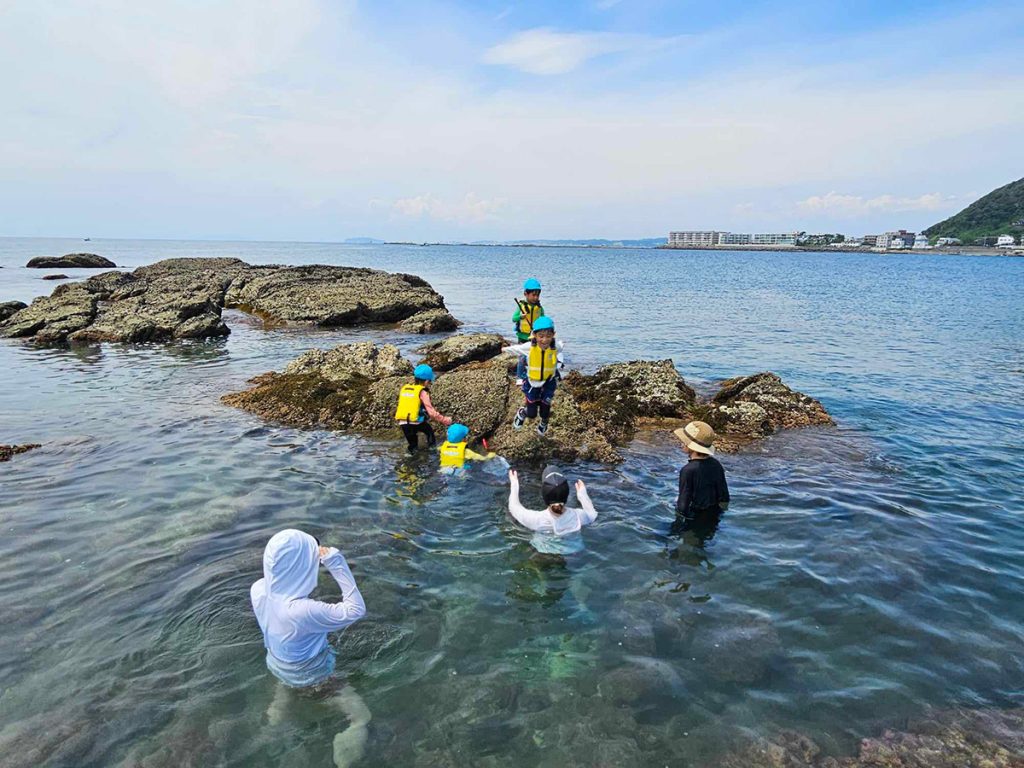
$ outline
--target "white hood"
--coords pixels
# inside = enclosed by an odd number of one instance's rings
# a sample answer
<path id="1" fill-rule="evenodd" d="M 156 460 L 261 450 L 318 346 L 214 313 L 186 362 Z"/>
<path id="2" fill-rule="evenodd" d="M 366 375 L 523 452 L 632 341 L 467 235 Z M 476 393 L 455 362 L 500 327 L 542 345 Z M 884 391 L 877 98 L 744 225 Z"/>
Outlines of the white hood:
<path id="1" fill-rule="evenodd" d="M 319 564 L 319 547 L 315 539 L 307 533 L 293 529 L 286 529 L 275 534 L 266 545 L 263 557 L 263 566 L 267 595 L 271 598 L 283 599 L 306 598 L 317 585 Z"/>

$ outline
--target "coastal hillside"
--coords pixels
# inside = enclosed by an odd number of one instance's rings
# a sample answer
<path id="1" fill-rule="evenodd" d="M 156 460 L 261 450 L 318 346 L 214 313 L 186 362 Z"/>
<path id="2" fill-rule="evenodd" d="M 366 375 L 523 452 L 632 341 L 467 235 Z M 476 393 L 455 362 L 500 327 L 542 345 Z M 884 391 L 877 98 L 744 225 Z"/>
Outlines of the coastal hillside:
<path id="1" fill-rule="evenodd" d="M 953 216 L 924 230 L 924 234 L 930 237 L 955 237 L 967 244 L 978 238 L 1010 234 L 1019 235 L 1024 232 L 1024 177 L 989 193 Z"/>

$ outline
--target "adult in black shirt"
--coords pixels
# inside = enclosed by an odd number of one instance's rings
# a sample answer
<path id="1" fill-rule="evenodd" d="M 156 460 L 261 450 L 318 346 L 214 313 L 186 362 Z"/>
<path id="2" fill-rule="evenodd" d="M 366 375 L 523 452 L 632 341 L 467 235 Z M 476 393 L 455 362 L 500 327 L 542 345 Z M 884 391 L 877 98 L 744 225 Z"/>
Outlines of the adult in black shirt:
<path id="1" fill-rule="evenodd" d="M 676 518 L 693 519 L 700 516 L 716 515 L 727 509 L 730 499 L 724 468 L 714 456 L 713 442 L 716 434 L 706 422 L 694 421 L 673 432 L 682 442 L 689 456 L 689 461 L 679 472 L 679 488 L 676 506 Z"/>

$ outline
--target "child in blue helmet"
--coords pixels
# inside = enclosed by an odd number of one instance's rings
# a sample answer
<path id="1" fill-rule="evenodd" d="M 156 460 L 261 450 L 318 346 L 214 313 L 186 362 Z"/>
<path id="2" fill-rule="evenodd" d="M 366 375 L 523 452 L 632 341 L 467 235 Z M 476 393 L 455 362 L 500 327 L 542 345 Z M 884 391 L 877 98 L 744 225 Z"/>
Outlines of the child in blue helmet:
<path id="1" fill-rule="evenodd" d="M 409 453 L 417 451 L 419 440 L 418 436 L 421 432 L 426 435 L 428 448 L 437 445 L 434 431 L 427 419 L 427 416 L 446 426 L 451 425 L 453 420 L 437 411 L 433 406 L 430 398 L 429 387 L 436 377 L 430 365 L 421 364 L 414 367 L 414 383 L 404 384 L 400 391 L 395 414 L 395 418 L 407 440 Z"/>
<path id="2" fill-rule="evenodd" d="M 546 434 L 554 395 L 565 364 L 564 347 L 560 340 L 556 340 L 554 323 L 549 317 L 541 317 L 534 321 L 532 339 L 527 342 L 503 348 L 502 352 L 520 355 L 525 363 L 526 375 L 521 387 L 525 397 L 525 404 L 518 411 L 513 421 L 513 429 L 520 429 L 526 420 L 541 417 L 536 431 L 541 435 Z"/>
<path id="3" fill-rule="evenodd" d="M 535 278 L 528 278 L 523 285 L 523 299 L 516 299 L 516 309 L 512 317 L 514 328 L 518 342 L 522 344 L 530 340 L 533 329 L 533 325 L 537 319 L 544 316 L 544 310 L 540 303 L 541 283 Z M 526 378 L 525 360 L 521 359 L 517 367 L 517 385 L 521 385 Z"/>
<path id="4" fill-rule="evenodd" d="M 487 461 L 496 457 L 495 452 L 489 452 L 484 456 L 468 448 L 469 428 L 463 424 L 455 423 L 448 427 L 446 440 L 440 447 L 440 465 L 443 471 L 454 473 L 465 467 L 466 462 L 470 460 L 479 461 Z"/>

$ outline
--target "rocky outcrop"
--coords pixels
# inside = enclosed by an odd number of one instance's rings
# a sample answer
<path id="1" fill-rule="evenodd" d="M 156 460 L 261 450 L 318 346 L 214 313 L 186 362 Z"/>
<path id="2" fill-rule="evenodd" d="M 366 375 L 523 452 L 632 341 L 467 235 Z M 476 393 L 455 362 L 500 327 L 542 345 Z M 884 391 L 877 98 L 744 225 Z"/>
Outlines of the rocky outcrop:
<path id="1" fill-rule="evenodd" d="M 0 318 L 0 338 L 30 338 L 40 343 L 120 341 L 137 342 L 226 336 L 230 331 L 221 316 L 224 307 L 235 307 L 262 318 L 266 326 L 296 323 L 329 326 L 401 321 L 429 310 L 446 314 L 442 297 L 418 277 L 359 268 L 325 266 L 277 267 L 254 267 L 231 257 L 200 259 L 172 259 L 136 269 L 133 273 L 106 272 L 79 283 L 59 286 L 49 297 L 39 297 L 30 306 Z"/>
<path id="2" fill-rule="evenodd" d="M 446 309 L 430 309 L 418 313 L 400 323 L 399 326 L 404 332 L 420 334 L 428 334 L 453 331 L 463 324 L 452 316 Z"/>
<path id="3" fill-rule="evenodd" d="M 109 269 L 117 267 L 115 263 L 96 254 L 86 253 L 73 253 L 58 257 L 37 257 L 30 259 L 26 266 L 28 268 L 94 268 Z"/>
<path id="4" fill-rule="evenodd" d="M 824 757 L 819 746 L 806 735 L 785 731 L 771 740 L 762 740 L 725 757 L 719 764 L 723 768 L 976 768 L 1024 768 L 1024 709 L 998 710 L 941 710 L 910 722 L 900 730 L 885 730 L 879 737 L 862 739 L 856 756 Z"/>
<path id="5" fill-rule="evenodd" d="M 479 334 L 462 334 L 453 336 L 446 339 L 419 347 L 416 351 L 424 356 L 421 362 L 429 365 L 437 372 L 448 371 L 466 363 L 486 360 L 494 357 L 500 353 L 502 347 L 508 344 L 503 337 L 497 334 L 477 333 Z"/>
<path id="6" fill-rule="evenodd" d="M 727 445 L 766 437 L 780 430 L 820 425 L 834 425 L 834 421 L 818 400 L 790 389 L 775 373 L 763 372 L 750 376 L 733 378 L 722 383 L 719 391 L 712 397 L 710 402 L 696 414 L 711 425 L 718 434 L 727 438 Z"/>
<path id="7" fill-rule="evenodd" d="M 9 301 L 5 302 L 0 302 L 0 323 L 6 320 L 14 314 L 27 306 L 24 302 L 16 301 Z"/>
<path id="8" fill-rule="evenodd" d="M 16 455 L 41 447 L 39 444 L 23 444 L 21 445 L 0 445 L 0 462 L 6 462 Z"/>
<path id="9" fill-rule="evenodd" d="M 491 448 L 506 457 L 520 460 L 585 459 L 608 462 L 620 460 L 617 447 L 629 441 L 641 426 L 666 423 L 676 424 L 711 406 L 699 403 L 693 389 L 680 377 L 671 360 L 627 362 L 605 366 L 590 376 L 572 371 L 561 384 L 553 406 L 551 428 L 543 438 L 530 425 L 514 431 L 510 422 L 524 399 L 513 381 L 515 357 L 499 354 L 504 340 L 496 334 L 465 334 L 422 347 L 424 358 L 440 374 L 432 387 L 432 401 L 441 412 L 469 425 L 473 439 L 487 437 Z M 270 420 L 301 427 L 317 426 L 368 433 L 394 433 L 393 413 L 401 385 L 411 380 L 412 366 L 394 346 L 363 342 L 307 352 L 288 365 L 281 373 L 268 373 L 251 380 L 252 388 L 225 396 L 222 401 Z"/>
<path id="10" fill-rule="evenodd" d="M 42 276 L 42 280 L 50 281 L 63 280 L 69 279 L 68 275 L 60 274 L 50 274 Z"/>

